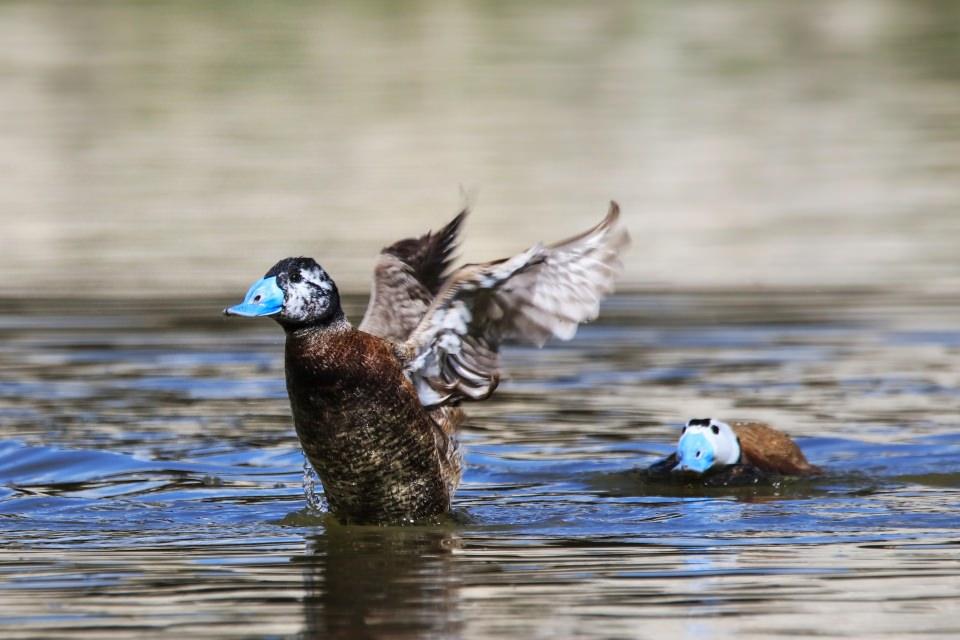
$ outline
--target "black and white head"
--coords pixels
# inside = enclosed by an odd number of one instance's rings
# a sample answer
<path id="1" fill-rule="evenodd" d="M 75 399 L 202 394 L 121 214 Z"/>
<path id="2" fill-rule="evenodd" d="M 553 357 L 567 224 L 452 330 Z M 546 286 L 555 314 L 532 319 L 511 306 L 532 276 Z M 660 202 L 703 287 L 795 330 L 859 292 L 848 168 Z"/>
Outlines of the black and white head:
<path id="1" fill-rule="evenodd" d="M 313 258 L 297 257 L 282 260 L 272 267 L 264 276 L 250 287 L 242 303 L 225 309 L 224 314 L 248 317 L 272 317 L 285 328 L 289 330 L 307 326 L 322 326 L 344 320 L 336 285 L 323 268 Z"/>
<path id="2" fill-rule="evenodd" d="M 738 437 L 729 424 L 710 418 L 689 420 L 683 430 L 677 446 L 677 456 L 678 462 L 675 470 L 679 472 L 705 473 L 711 469 L 736 464 L 740 461 L 741 451 Z"/>

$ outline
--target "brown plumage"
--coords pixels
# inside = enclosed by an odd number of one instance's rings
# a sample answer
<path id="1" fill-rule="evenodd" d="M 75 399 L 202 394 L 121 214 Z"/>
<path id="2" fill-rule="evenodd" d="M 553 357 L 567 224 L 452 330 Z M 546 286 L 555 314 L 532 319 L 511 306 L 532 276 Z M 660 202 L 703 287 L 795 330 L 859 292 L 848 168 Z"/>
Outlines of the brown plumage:
<path id="1" fill-rule="evenodd" d="M 741 449 L 741 464 L 754 466 L 764 471 L 784 475 L 800 476 L 820 473 L 820 469 L 809 463 L 799 447 L 788 435 L 764 423 L 749 421 L 734 421 L 729 423 L 738 437 Z"/>
<path id="2" fill-rule="evenodd" d="M 724 422 L 710 418 L 689 420 L 683 430 L 675 451 L 641 471 L 646 479 L 657 481 L 672 481 L 678 479 L 688 483 L 693 476 L 705 487 L 725 487 L 761 484 L 775 482 L 785 476 L 809 476 L 823 473 L 819 468 L 809 463 L 797 444 L 786 434 L 764 423 L 749 421 Z"/>
<path id="3" fill-rule="evenodd" d="M 318 263 L 309 258 L 289 258 L 279 262 L 249 290 L 244 302 L 224 311 L 229 315 L 272 316 L 287 332 L 285 368 L 288 392 L 297 433 L 307 457 L 320 477 L 331 512 L 343 521 L 357 523 L 407 522 L 447 512 L 462 472 L 462 458 L 454 435 L 463 419 L 458 402 L 489 397 L 499 380 L 499 346 L 506 339 L 542 345 L 550 336 L 572 339 L 578 323 L 596 318 L 601 298 L 610 292 L 620 267 L 618 255 L 629 239 L 619 222 L 619 208 L 612 202 L 609 214 L 599 225 L 580 235 L 548 247 L 537 245 L 510 259 L 466 266 L 446 277 L 464 211 L 437 233 L 401 241 L 385 249 L 378 262 L 370 305 L 359 329 L 352 328 L 343 314 L 336 286 Z"/>
<path id="4" fill-rule="evenodd" d="M 463 415 L 457 408 L 424 411 L 389 342 L 345 325 L 335 330 L 303 330 L 287 336 L 285 365 L 287 387 L 297 434 L 305 453 L 321 479 L 330 510 L 342 520 L 361 523 L 411 521 L 447 511 L 462 472 L 462 459 L 454 435 Z"/>
<path id="5" fill-rule="evenodd" d="M 506 339 L 541 346 L 552 336 L 566 341 L 574 337 L 578 324 L 597 318 L 601 299 L 613 290 L 614 279 L 621 269 L 619 253 L 629 243 L 629 236 L 620 224 L 619 206 L 612 201 L 607 216 L 596 226 L 574 237 L 546 247 L 538 244 L 512 258 L 465 266 L 456 271 L 442 287 L 424 317 L 403 345 L 409 362 L 408 370 L 424 405 L 435 406 L 466 399 L 483 400 L 494 391 L 499 381 L 499 344 Z"/>
<path id="6" fill-rule="evenodd" d="M 408 238 L 397 242 L 383 249 L 375 266 L 370 298 L 367 309 L 358 329 L 394 341 L 405 341 L 425 314 L 439 288 L 447 278 L 452 256 L 458 245 L 458 233 L 469 211 L 465 209 L 437 232 L 429 232 L 419 238 Z"/>

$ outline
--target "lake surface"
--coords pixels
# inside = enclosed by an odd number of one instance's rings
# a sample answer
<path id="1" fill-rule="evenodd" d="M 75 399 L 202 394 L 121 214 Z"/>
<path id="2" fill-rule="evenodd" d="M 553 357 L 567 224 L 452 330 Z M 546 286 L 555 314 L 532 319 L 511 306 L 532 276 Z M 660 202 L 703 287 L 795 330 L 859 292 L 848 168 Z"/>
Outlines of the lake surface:
<path id="1" fill-rule="evenodd" d="M 401 528 L 343 527 L 305 509 L 301 455 L 291 426 L 282 378 L 282 333 L 271 323 L 220 318 L 225 299 L 202 304 L 149 300 L 2 301 L 0 329 L 0 631 L 4 638 L 44 637 L 625 637 L 955 637 L 960 631 L 960 307 L 955 298 L 849 290 L 836 292 L 684 293 L 647 292 L 614 297 L 599 322 L 582 329 L 575 340 L 541 350 L 510 348 L 504 361 L 510 376 L 491 400 L 468 407 L 466 478 L 456 498 L 457 519 L 443 526 Z M 701 491 L 642 485 L 631 472 L 668 452 L 687 416 L 767 419 L 795 436 L 812 461 L 828 470 L 826 478 L 763 488 Z M 355 319 L 362 300 L 351 299 L 349 309 Z"/>

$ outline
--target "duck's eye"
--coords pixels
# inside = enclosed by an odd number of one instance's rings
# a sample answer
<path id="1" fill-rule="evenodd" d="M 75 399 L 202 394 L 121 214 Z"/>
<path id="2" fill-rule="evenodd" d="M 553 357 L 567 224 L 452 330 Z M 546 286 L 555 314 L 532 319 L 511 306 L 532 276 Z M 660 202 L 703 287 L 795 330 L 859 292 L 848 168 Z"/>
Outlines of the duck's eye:
<path id="1" fill-rule="evenodd" d="M 712 433 L 716 435 L 718 435 L 720 431 L 719 427 L 716 425 L 712 425 L 711 428 Z"/>
<path id="2" fill-rule="evenodd" d="M 254 298 L 253 301 L 256 302 L 260 302 L 262 297 L 261 294 L 257 294 Z"/>
<path id="3" fill-rule="evenodd" d="M 698 450 L 695 457 L 697 458 L 701 458 L 702 454 L 702 451 L 700 450 Z"/>
<path id="4" fill-rule="evenodd" d="M 298 271 L 294 271 L 289 274 L 289 281 L 293 283 L 298 283 L 302 281 L 302 274 Z"/>

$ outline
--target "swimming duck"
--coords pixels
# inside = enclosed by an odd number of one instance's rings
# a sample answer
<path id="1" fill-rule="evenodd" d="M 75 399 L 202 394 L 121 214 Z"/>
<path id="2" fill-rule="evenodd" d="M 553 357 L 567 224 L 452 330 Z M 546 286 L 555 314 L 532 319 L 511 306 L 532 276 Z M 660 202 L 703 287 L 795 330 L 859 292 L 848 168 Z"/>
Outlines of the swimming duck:
<path id="1" fill-rule="evenodd" d="M 549 246 L 538 244 L 510 258 L 449 270 L 466 209 L 436 233 L 402 240 L 383 249 L 376 264 L 370 302 L 361 323 L 355 329 L 343 314 L 337 285 L 313 258 L 297 257 L 282 259 L 250 287 L 241 303 L 223 310 L 226 315 L 273 318 L 286 331 L 285 376 L 296 431 L 304 451 L 319 476 L 330 511 L 343 523 L 407 523 L 447 512 L 462 474 L 462 457 L 455 434 L 463 418 L 460 402 L 489 398 L 499 383 L 499 347 L 506 339 L 542 346 L 550 337 L 571 340 L 579 324 L 596 318 L 601 299 L 610 293 L 621 266 L 618 255 L 629 239 L 619 220 L 619 207 L 612 201 L 608 214 L 598 225 L 577 236 Z"/>
<path id="2" fill-rule="evenodd" d="M 648 474 L 657 477 L 684 475 L 707 476 L 706 485 L 755 482 L 780 476 L 804 476 L 819 474 L 821 469 L 809 463 L 796 443 L 786 434 L 764 423 L 748 421 L 736 421 L 729 424 L 712 418 L 690 419 L 683 428 L 675 453 L 649 467 Z"/>

